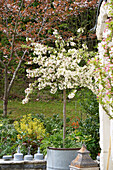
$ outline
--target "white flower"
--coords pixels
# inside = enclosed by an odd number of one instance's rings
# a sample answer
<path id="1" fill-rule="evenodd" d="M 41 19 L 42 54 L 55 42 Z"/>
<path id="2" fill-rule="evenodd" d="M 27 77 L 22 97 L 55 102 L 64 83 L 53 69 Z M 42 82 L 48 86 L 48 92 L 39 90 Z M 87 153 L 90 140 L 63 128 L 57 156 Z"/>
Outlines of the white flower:
<path id="1" fill-rule="evenodd" d="M 87 50 L 88 48 L 86 44 L 82 44 L 82 47 Z"/>
<path id="2" fill-rule="evenodd" d="M 74 49 L 69 49 L 68 52 L 70 54 L 74 54 L 78 52 L 78 50 Z"/>
<path id="3" fill-rule="evenodd" d="M 52 88 L 50 91 L 50 93 L 55 94 L 57 90 L 57 88 Z"/>
<path id="4" fill-rule="evenodd" d="M 77 90 L 73 90 L 73 92 L 68 95 L 69 100 L 70 99 L 74 97 Z"/>
<path id="5" fill-rule="evenodd" d="M 9 57 L 7 56 L 2 56 L 7 59 Z"/>
<path id="6" fill-rule="evenodd" d="M 25 94 L 26 92 L 27 94 L 31 92 L 31 90 L 32 89 L 28 88 L 25 90 Z"/>
<path id="7" fill-rule="evenodd" d="M 38 60 L 36 56 L 34 59 L 33 57 L 33 63 L 37 64 L 38 62 Z"/>
<path id="8" fill-rule="evenodd" d="M 57 35 L 58 33 L 56 29 L 54 29 L 53 35 Z"/>
<path id="9" fill-rule="evenodd" d="M 29 99 L 30 98 L 26 98 L 22 100 L 22 104 L 24 104 L 28 103 Z"/>
<path id="10" fill-rule="evenodd" d="M 103 37 L 106 38 L 110 35 L 111 31 L 111 30 L 106 28 L 104 32 L 103 33 Z"/>
<path id="11" fill-rule="evenodd" d="M 69 43 L 67 41 L 67 46 L 69 46 Z"/>
<path id="12" fill-rule="evenodd" d="M 68 95 L 69 100 L 70 99 L 74 97 L 75 95 L 76 94 L 72 93 Z"/>
<path id="13" fill-rule="evenodd" d="M 69 10 L 73 10 L 72 6 L 71 8 L 70 6 Z"/>
<path id="14" fill-rule="evenodd" d="M 70 37 L 69 40 L 72 41 L 73 41 L 73 37 Z"/>
<path id="15" fill-rule="evenodd" d="M 26 42 L 28 42 L 28 37 L 26 37 Z"/>
<path id="16" fill-rule="evenodd" d="M 28 61 L 27 64 L 30 65 L 32 64 L 32 61 Z"/>
<path id="17" fill-rule="evenodd" d="M 75 46 L 77 44 L 73 42 L 70 42 L 71 47 L 72 46 Z"/>
<path id="18" fill-rule="evenodd" d="M 73 84 L 72 86 L 71 82 L 68 82 L 67 84 L 67 88 L 71 89 L 72 87 L 73 89 Z"/>
<path id="19" fill-rule="evenodd" d="M 79 28 L 77 31 L 78 33 L 82 32 L 83 34 L 84 30 L 83 28 Z"/>
<path id="20" fill-rule="evenodd" d="M 33 40 L 30 38 L 26 37 L 26 40 L 27 42 Z"/>
<path id="21" fill-rule="evenodd" d="M 66 52 L 66 51 L 63 47 L 62 52 Z"/>

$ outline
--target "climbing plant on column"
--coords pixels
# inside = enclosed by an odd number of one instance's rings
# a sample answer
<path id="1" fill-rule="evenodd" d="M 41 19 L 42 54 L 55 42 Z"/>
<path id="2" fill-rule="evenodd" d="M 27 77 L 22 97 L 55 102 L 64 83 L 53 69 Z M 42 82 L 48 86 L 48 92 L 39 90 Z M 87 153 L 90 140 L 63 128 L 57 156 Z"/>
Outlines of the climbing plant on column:
<path id="1" fill-rule="evenodd" d="M 110 113 L 109 110 L 111 109 L 108 107 L 111 107 L 113 112 L 113 0 L 110 1 L 112 2 L 108 3 L 106 3 L 102 6 L 105 8 L 106 6 L 106 11 L 110 11 L 108 13 L 109 18 L 105 21 L 106 25 L 105 29 L 103 33 L 102 41 L 98 43 L 98 55 L 90 61 L 89 60 L 89 64 L 93 64 L 95 68 L 94 70 L 96 77 L 95 75 L 95 79 L 94 86 L 96 86 L 99 88 L 96 90 L 94 90 L 95 95 L 96 94 L 100 104 L 101 104 L 103 108 L 111 120 L 113 117 Z M 103 22 L 101 17 L 99 17 L 99 23 L 101 23 Z M 98 35 L 98 32 L 97 33 Z"/>

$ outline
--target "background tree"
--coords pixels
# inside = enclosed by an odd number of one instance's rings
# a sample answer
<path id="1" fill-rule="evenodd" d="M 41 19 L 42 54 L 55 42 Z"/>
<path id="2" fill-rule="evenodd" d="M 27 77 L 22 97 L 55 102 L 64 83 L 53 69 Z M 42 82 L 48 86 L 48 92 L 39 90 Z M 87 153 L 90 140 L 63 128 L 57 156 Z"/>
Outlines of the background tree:
<path id="1" fill-rule="evenodd" d="M 6 116 L 7 114 L 7 107 L 9 94 L 13 84 L 18 71 L 21 66 L 23 60 L 27 60 L 28 56 L 30 56 L 27 49 L 23 49 L 22 50 L 21 45 L 25 43 L 26 37 L 33 38 L 37 41 L 43 41 L 45 44 L 45 40 L 51 40 L 54 38 L 51 33 L 52 33 L 52 28 L 56 28 L 61 29 L 62 34 L 66 37 L 71 36 L 74 32 L 75 31 L 72 32 L 68 29 L 66 24 L 66 28 L 64 28 L 66 20 L 68 20 L 73 17 L 73 18 L 77 16 L 82 12 L 90 7 L 94 7 L 96 3 L 94 0 L 87 2 L 84 0 L 83 1 L 77 0 L 76 2 L 73 0 L 70 2 L 67 0 L 60 0 L 62 1 L 53 0 L 52 2 L 49 0 L 1 0 L 0 5 L 0 37 L 1 41 L 0 46 L 1 50 L 0 55 L 0 70 L 4 80 L 4 86 L 3 109 L 3 115 Z"/>

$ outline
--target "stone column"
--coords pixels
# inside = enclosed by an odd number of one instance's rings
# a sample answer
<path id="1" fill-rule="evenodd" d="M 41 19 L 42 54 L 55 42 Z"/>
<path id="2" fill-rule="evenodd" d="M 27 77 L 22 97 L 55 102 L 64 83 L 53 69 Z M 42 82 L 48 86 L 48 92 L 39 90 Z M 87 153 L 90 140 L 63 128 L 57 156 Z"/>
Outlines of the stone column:
<path id="1" fill-rule="evenodd" d="M 110 134 L 111 128 L 110 121 L 111 121 L 103 109 L 101 105 L 99 105 L 99 109 L 100 121 L 100 146 L 101 150 L 100 157 L 100 169 L 102 170 L 106 170 L 108 161 L 108 156 L 110 143 L 111 133 Z M 113 168 L 113 162 L 111 158 L 111 154 L 110 156 L 109 165 L 109 170 L 112 170 Z"/>
<path id="2" fill-rule="evenodd" d="M 110 120 L 109 118 L 103 109 L 101 105 L 99 107 L 100 123 L 100 145 L 101 149 L 100 160 L 100 169 L 103 170 L 107 170 L 108 157 L 109 151 L 110 139 L 111 141 L 111 151 L 109 163 L 109 168 L 108 170 L 112 170 L 113 170 L 113 145 L 112 147 L 113 141 L 113 120 Z M 97 38 L 98 40 L 102 40 L 103 37 L 104 39 L 103 34 L 104 30 L 106 25 L 105 22 L 107 18 L 108 17 L 112 17 L 110 13 L 110 11 L 113 11 L 111 10 L 109 5 L 105 5 L 105 2 L 103 1 L 101 6 L 100 9 L 100 13 L 98 19 L 97 27 L 96 32 Z M 104 51 L 100 51 L 101 55 L 99 56 L 103 56 Z M 105 61 L 104 58 L 101 58 L 104 64 Z M 109 2 L 112 0 L 107 0 L 107 2 Z M 110 107 L 109 110 L 111 112 Z M 111 114 L 113 113 L 109 113 Z"/>

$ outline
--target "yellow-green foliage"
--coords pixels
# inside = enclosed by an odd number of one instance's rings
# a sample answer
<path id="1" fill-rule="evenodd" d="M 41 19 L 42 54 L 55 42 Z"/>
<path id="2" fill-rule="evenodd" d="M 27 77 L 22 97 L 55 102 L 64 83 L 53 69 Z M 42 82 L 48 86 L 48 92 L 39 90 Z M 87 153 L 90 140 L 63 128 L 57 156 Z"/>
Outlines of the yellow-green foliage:
<path id="1" fill-rule="evenodd" d="M 25 139 L 27 137 L 30 139 L 34 139 L 34 138 L 38 140 L 40 140 L 44 137 L 45 133 L 45 129 L 42 122 L 36 118 L 32 118 L 31 114 L 27 114 L 29 115 L 24 115 L 20 121 L 16 121 L 14 122 L 14 126 L 18 133 L 17 138 L 19 139 L 23 138 L 21 139 Z"/>

